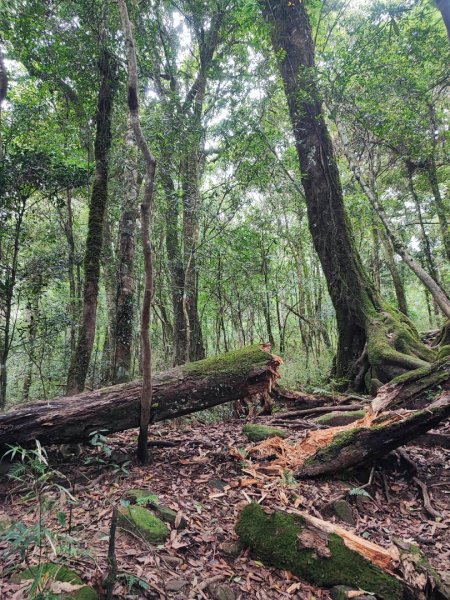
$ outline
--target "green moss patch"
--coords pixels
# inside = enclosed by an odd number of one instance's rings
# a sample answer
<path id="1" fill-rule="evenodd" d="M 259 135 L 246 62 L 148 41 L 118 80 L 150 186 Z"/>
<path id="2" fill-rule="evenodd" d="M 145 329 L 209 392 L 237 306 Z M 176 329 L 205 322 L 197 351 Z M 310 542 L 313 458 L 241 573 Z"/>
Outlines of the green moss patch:
<path id="1" fill-rule="evenodd" d="M 77 573 L 65 566 L 54 563 L 45 563 L 38 566 L 34 566 L 21 572 L 16 579 L 23 581 L 28 580 L 36 580 L 38 577 L 43 583 L 49 579 L 59 582 L 64 582 L 73 585 L 81 585 L 84 583 Z M 98 600 L 98 596 L 94 589 L 89 586 L 84 586 L 76 590 L 57 593 L 52 592 L 53 596 L 65 600 Z"/>
<path id="2" fill-rule="evenodd" d="M 345 425 L 353 422 L 365 416 L 365 410 L 355 410 L 357 411 L 333 412 L 327 413 L 315 419 L 317 423 L 325 425 L 334 426 Z"/>
<path id="3" fill-rule="evenodd" d="M 152 543 L 164 542 L 169 535 L 169 530 L 163 521 L 157 517 L 144 507 L 138 506 L 131 506 L 129 507 L 120 507 L 118 510 L 118 526 L 124 530 L 141 536 L 146 540 Z"/>
<path id="4" fill-rule="evenodd" d="M 256 424 L 248 424 L 243 427 L 242 431 L 247 437 L 251 442 L 259 442 L 269 438 L 279 436 L 277 437 L 285 438 L 290 434 L 285 430 L 268 426 Z"/>
<path id="5" fill-rule="evenodd" d="M 259 345 L 254 345 L 245 348 L 225 353 L 202 360 L 189 363 L 183 366 L 183 372 L 187 375 L 195 375 L 205 377 L 212 375 L 227 375 L 231 377 L 241 375 L 246 373 L 253 368 L 267 365 L 270 355 L 261 349 Z"/>
<path id="6" fill-rule="evenodd" d="M 147 507 L 163 521 L 172 525 L 175 526 L 177 516 L 177 512 L 161 503 L 159 497 L 147 490 L 137 489 L 131 489 L 126 492 L 125 499 L 129 500 L 137 505 Z M 180 521 L 180 527 L 184 527 L 188 524 L 186 520 L 183 516 Z"/>
<path id="7" fill-rule="evenodd" d="M 253 503 L 243 509 L 236 526 L 236 531 L 243 543 L 254 551 L 261 560 L 278 568 L 290 570 L 298 576 L 318 586 L 331 587 L 335 585 L 347 585 L 353 588 L 359 588 L 378 595 L 386 600 L 400 600 L 403 596 L 403 588 L 401 582 L 368 561 L 361 555 L 347 547 L 338 535 L 330 534 L 326 540 L 327 554 L 314 549 L 300 547 L 298 537 L 305 528 L 305 523 L 301 517 L 280 512 L 266 513 L 260 505 Z"/>

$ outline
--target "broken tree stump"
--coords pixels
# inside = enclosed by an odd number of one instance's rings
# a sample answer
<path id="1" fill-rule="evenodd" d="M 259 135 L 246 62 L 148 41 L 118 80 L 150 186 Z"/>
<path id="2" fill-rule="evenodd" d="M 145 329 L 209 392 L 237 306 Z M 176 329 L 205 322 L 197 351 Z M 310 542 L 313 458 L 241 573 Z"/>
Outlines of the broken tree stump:
<path id="1" fill-rule="evenodd" d="M 337 585 L 346 585 L 366 591 L 386 600 L 395 600 L 429 598 L 439 598 L 438 586 L 440 582 L 428 566 L 417 548 L 400 551 L 398 547 L 384 548 L 354 534 L 339 526 L 296 510 L 266 510 L 257 503 L 252 503 L 243 508 L 236 526 L 236 531 L 242 543 L 253 551 L 263 561 L 278 568 L 285 569 L 318 586 L 329 587 Z"/>
<path id="2" fill-rule="evenodd" d="M 270 391 L 273 383 L 278 377 L 277 369 L 282 362 L 280 358 L 269 353 L 269 346 L 256 345 L 174 368 L 154 375 L 151 422 L 174 418 L 210 408 L 225 403 Z M 34 443 L 36 438 L 44 445 L 57 443 L 61 444 L 85 441 L 95 431 L 104 430 L 111 433 L 139 426 L 139 407 L 142 385 L 141 380 L 69 396 L 42 403 L 30 403 L 0 415 L 0 445 L 3 450 L 9 445 L 19 444 L 24 446 Z"/>

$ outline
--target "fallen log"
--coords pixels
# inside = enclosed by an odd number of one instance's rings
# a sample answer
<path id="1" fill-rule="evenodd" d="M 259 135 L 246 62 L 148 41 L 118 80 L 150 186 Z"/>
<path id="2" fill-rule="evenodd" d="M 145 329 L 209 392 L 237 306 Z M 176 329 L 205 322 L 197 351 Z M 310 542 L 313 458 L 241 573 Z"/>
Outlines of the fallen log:
<path id="1" fill-rule="evenodd" d="M 329 405 L 317 407 L 313 407 L 305 409 L 292 411 L 275 413 L 270 421 L 274 421 L 282 419 L 294 419 L 299 416 L 312 415 L 319 414 L 323 414 L 331 412 L 344 412 L 355 411 L 364 409 L 366 405 L 362 404 L 351 404 L 347 405 Z"/>
<path id="2" fill-rule="evenodd" d="M 299 479 L 334 473 L 347 469 L 374 463 L 379 458 L 393 450 L 402 446 L 424 434 L 450 416 L 450 360 L 446 359 L 431 366 L 408 374 L 382 387 L 363 417 L 353 423 L 310 432 L 302 440 L 295 444 L 285 440 L 274 438 L 262 442 L 249 450 L 249 454 L 263 458 L 271 458 L 271 464 L 280 468 L 293 470 Z M 402 407 L 408 404 L 410 398 L 415 406 L 422 406 L 421 410 L 407 411 Z M 439 399 L 430 405 L 430 392 L 435 393 L 437 389 L 440 394 Z"/>
<path id="3" fill-rule="evenodd" d="M 315 394 L 311 394 L 304 392 L 288 390 L 277 384 L 275 384 L 271 391 L 271 396 L 276 400 L 299 409 L 308 409 L 316 407 L 320 407 L 326 405 L 335 405 L 344 404 L 353 400 L 356 400 L 360 402 L 365 402 L 367 398 L 352 394 L 344 395 L 346 394 L 335 395 L 324 392 Z"/>
<path id="4" fill-rule="evenodd" d="M 270 391 L 274 381 L 278 378 L 277 368 L 282 362 L 280 358 L 269 353 L 270 347 L 256 345 L 171 369 L 153 376 L 153 398 L 151 422 L 174 418 L 210 408 L 214 406 Z M 0 445 L 4 450 L 7 445 L 19 444 L 25 446 L 33 443 L 36 438 L 44 445 L 57 443 L 62 444 L 86 441 L 93 432 L 103 430 L 111 433 L 139 426 L 139 407 L 142 385 L 141 380 L 70 396 L 43 403 L 30 403 L 0 415 Z"/>
<path id="5" fill-rule="evenodd" d="M 442 583 L 429 567 L 417 547 L 398 547 L 384 548 L 354 534 L 339 526 L 294 509 L 268 511 L 255 502 L 243 508 L 236 526 L 236 532 L 245 546 L 250 547 L 259 558 L 268 564 L 287 570 L 316 585 L 326 587 L 345 585 L 364 590 L 386 600 L 398 600 L 442 597 L 438 588 Z"/>
<path id="6" fill-rule="evenodd" d="M 296 473 L 296 477 L 303 479 L 342 471 L 347 469 L 374 463 L 379 458 L 425 433 L 450 416 L 450 392 L 444 392 L 438 399 L 424 410 L 403 414 L 387 412 L 367 425 L 356 423 L 340 431 L 331 437 L 326 445 L 319 448 L 313 455 L 308 457 Z M 326 433 L 334 431 L 330 429 Z"/>

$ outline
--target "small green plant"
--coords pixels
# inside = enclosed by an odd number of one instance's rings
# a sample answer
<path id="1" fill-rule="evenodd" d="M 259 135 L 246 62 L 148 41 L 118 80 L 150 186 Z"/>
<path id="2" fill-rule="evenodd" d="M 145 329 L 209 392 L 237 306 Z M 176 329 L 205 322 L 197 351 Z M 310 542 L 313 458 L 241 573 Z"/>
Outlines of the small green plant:
<path id="1" fill-rule="evenodd" d="M 115 460 L 115 454 L 121 454 L 113 451 L 113 449 L 108 443 L 108 438 L 103 434 L 107 433 L 107 430 L 99 430 L 91 433 L 89 437 L 89 443 L 97 449 L 97 453 L 93 456 L 89 456 L 84 459 L 85 465 L 94 464 L 103 468 L 111 468 L 116 476 L 129 475 L 129 468 L 131 464 L 131 460 L 124 460 L 120 457 L 121 460 Z"/>
<path id="2" fill-rule="evenodd" d="M 138 590 L 140 589 L 146 591 L 150 589 L 149 584 L 143 579 L 131 573 L 123 571 L 117 574 L 117 578 L 123 580 L 127 584 L 128 588 L 128 593 L 130 593 L 134 590 Z"/>
<path id="3" fill-rule="evenodd" d="M 373 499 L 371 495 L 367 492 L 367 490 L 361 487 L 356 487 L 349 490 L 348 493 L 349 496 L 360 496 L 367 497 L 371 499 Z"/>
<path id="4" fill-rule="evenodd" d="M 40 566 L 49 560 L 49 555 L 54 561 L 63 551 L 73 554 L 75 546 L 70 532 L 62 534 L 54 531 L 50 525 L 52 516 L 56 514 L 56 520 L 61 527 L 66 528 L 67 514 L 64 509 L 68 507 L 70 512 L 75 499 L 70 490 L 70 482 L 62 473 L 50 467 L 46 451 L 36 439 L 36 449 L 26 449 L 19 446 L 11 446 L 4 456 L 13 463 L 8 473 L 8 477 L 14 484 L 13 492 L 20 493 L 22 502 L 30 504 L 27 514 L 34 514 L 35 518 L 31 525 L 20 522 L 15 523 L 2 534 L 0 538 L 8 542 L 7 555 L 18 554 L 33 574 L 33 579 L 29 592 L 29 597 L 35 599 L 54 597 L 42 594 L 46 584 Z M 38 565 L 32 568 L 30 557 L 37 548 Z"/>

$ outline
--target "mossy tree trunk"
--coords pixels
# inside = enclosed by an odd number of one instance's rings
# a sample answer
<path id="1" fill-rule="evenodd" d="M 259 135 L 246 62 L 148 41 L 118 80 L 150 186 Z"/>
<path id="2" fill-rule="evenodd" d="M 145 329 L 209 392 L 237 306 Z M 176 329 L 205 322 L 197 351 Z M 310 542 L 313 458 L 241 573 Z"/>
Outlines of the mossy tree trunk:
<path id="1" fill-rule="evenodd" d="M 95 175 L 90 202 L 88 226 L 84 264 L 84 285 L 82 317 L 76 347 L 72 355 L 67 384 L 67 395 L 73 395 L 84 389 L 95 336 L 100 270 L 100 262 L 102 253 L 103 235 L 103 225 L 108 193 L 108 156 L 112 138 L 111 125 L 113 102 L 117 86 L 117 61 L 105 46 L 101 51 L 98 63 L 98 69 L 101 79 L 97 103 L 95 149 Z"/>
<path id="2" fill-rule="evenodd" d="M 119 231 L 119 260 L 117 278 L 116 311 L 115 324 L 115 341 L 112 383 L 122 383 L 130 380 L 131 364 L 131 350 L 133 335 L 134 307 L 134 270 L 135 236 L 139 189 L 137 169 L 137 156 L 134 135 L 130 124 L 126 134 L 123 178 L 124 194 Z"/>
<path id="3" fill-rule="evenodd" d="M 325 121 L 317 86 L 314 59 L 314 46 L 309 20 L 304 3 L 299 0 L 279 0 L 275 2 L 260 0 L 264 17 L 269 24 L 271 37 L 286 95 L 294 134 L 307 206 L 309 225 L 314 245 L 319 257 L 336 314 L 338 333 L 338 345 L 335 366 L 336 377 L 345 379 L 357 388 L 373 388 L 405 371 L 423 366 L 435 356 L 419 342 L 417 333 L 406 318 L 385 305 L 371 284 L 362 264 L 355 245 L 350 224 L 345 211 L 343 196 L 335 155 Z"/>

